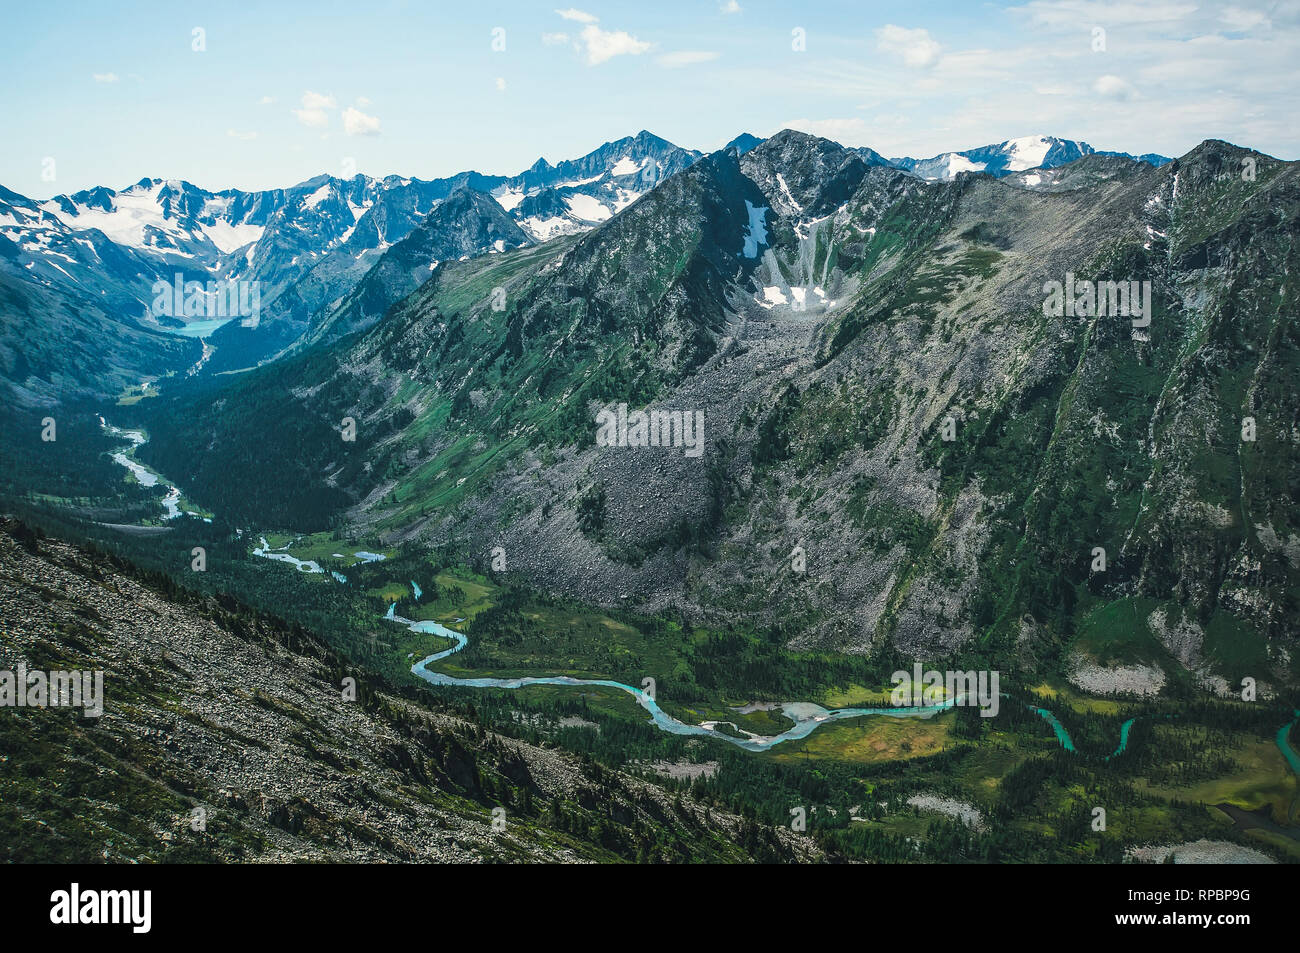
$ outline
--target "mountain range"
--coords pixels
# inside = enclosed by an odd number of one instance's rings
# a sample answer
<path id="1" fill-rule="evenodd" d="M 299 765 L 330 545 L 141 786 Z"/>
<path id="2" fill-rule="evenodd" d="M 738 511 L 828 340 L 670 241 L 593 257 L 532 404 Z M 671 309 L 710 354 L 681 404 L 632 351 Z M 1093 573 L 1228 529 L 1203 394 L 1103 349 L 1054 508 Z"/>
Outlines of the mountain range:
<path id="1" fill-rule="evenodd" d="M 1282 302 L 1292 296 L 1297 166 L 1213 140 L 1164 165 L 1093 153 L 1056 168 L 929 181 L 826 140 L 786 130 L 743 153 L 731 148 L 702 158 L 586 232 L 456 260 L 419 231 L 315 329 L 319 343 L 231 381 L 190 380 L 139 406 L 152 438 L 140 456 L 235 522 L 307 531 L 341 527 L 391 543 L 443 547 L 476 564 L 500 546 L 520 579 L 594 604 L 769 626 L 802 648 L 944 654 L 985 646 L 1032 670 L 1050 661 L 1088 678 L 1116 678 L 1120 660 L 1157 681 L 1178 670 L 1220 693 L 1245 674 L 1275 683 L 1295 679 L 1300 526 L 1293 489 L 1300 347 Z M 702 412 L 707 436 L 702 456 L 597 446 L 595 413 L 619 405 Z M 1149 288 L 1146 316 L 1052 311 L 1046 289 L 1079 278 Z M 483 225 L 474 241 L 506 241 L 508 224 L 479 195 L 456 198 Z M 342 419 L 356 421 L 355 443 L 337 439 Z"/>
<path id="2" fill-rule="evenodd" d="M 0 345 L 0 370 L 22 404 L 37 405 L 72 396 L 109 396 L 151 377 L 192 367 L 211 373 L 247 368 L 328 333 L 363 326 L 415 287 L 420 270 L 448 257 L 465 257 L 584 232 L 603 222 L 701 157 L 644 131 L 553 166 L 543 158 L 515 177 L 485 175 L 472 171 L 441 179 L 318 176 L 285 190 L 209 192 L 184 181 L 144 179 L 120 191 L 99 187 L 39 202 L 0 188 L 0 291 L 7 303 Z M 256 328 L 239 321 L 188 332 L 210 336 L 211 348 L 169 337 L 186 322 L 150 312 L 154 282 L 172 282 L 179 273 L 183 281 L 257 281 L 260 288 L 260 315 Z M 855 150 L 868 165 L 892 165 L 928 179 L 943 179 L 963 170 L 1003 175 L 1032 165 L 1051 169 L 1094 151 L 1088 144 L 1042 136 L 921 160 L 887 160 L 869 148 Z M 16 324 L 24 314 L 72 339 L 93 340 L 106 360 L 89 364 L 65 360 Z M 462 198 L 451 207 L 470 218 L 452 222 L 451 209 L 432 215 L 450 196 L 466 190 L 491 196 L 495 208 Z M 727 145 L 743 155 L 763 140 L 744 133 Z M 415 243 L 401 243 L 421 224 Z M 414 272 L 407 257 L 423 258 Z M 75 327 L 78 320 L 93 325 L 93 331 Z M 377 267 L 392 248 L 394 258 Z"/>

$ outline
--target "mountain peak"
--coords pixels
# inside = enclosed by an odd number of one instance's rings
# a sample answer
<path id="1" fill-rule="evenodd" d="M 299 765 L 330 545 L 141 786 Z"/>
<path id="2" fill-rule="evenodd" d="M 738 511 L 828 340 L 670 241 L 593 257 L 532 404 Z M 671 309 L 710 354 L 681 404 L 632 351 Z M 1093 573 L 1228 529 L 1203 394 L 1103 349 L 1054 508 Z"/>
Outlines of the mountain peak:
<path id="1" fill-rule="evenodd" d="M 786 128 L 767 139 L 744 155 L 741 164 L 747 176 L 758 185 L 778 214 L 800 217 L 821 215 L 842 203 L 859 185 L 867 170 L 867 163 L 857 152 L 831 140 Z"/>
<path id="2" fill-rule="evenodd" d="M 747 132 L 743 132 L 734 138 L 724 146 L 724 149 L 735 148 L 739 154 L 743 155 L 765 141 Z"/>
<path id="3" fill-rule="evenodd" d="M 794 142 L 804 142 L 808 143 L 821 142 L 833 142 L 831 140 L 787 127 L 765 140 L 765 144 L 782 144 Z"/>

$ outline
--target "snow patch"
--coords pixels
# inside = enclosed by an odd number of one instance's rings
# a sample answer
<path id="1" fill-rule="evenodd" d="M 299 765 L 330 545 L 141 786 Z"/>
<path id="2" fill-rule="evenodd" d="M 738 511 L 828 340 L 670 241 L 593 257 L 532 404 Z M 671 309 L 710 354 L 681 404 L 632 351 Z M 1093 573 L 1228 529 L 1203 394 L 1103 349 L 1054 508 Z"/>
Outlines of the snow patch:
<path id="1" fill-rule="evenodd" d="M 147 249 L 152 247 L 146 239 L 146 229 L 152 228 L 179 239 L 190 236 L 173 221 L 168 220 L 157 198 L 162 185 L 151 185 L 147 187 L 133 187 L 115 195 L 108 210 L 80 206 L 70 215 L 52 200 L 40 206 L 69 228 L 77 230 L 96 228 L 116 243 L 139 249 Z"/>
<path id="2" fill-rule="evenodd" d="M 584 226 L 568 218 L 560 216 L 545 218 L 538 216 L 532 216 L 519 221 L 520 227 L 535 239 L 544 242 L 560 236 L 578 233 L 585 230 Z"/>
<path id="3" fill-rule="evenodd" d="M 983 171 L 986 167 L 984 163 L 972 161 L 966 157 L 956 153 L 950 153 L 947 157 L 947 162 L 942 176 L 944 180 L 955 178 L 960 172 L 976 172 Z"/>
<path id="4" fill-rule="evenodd" d="M 521 189 L 501 186 L 490 193 L 504 211 L 509 212 L 516 208 L 525 198 L 525 192 Z"/>
<path id="5" fill-rule="evenodd" d="M 600 222 L 612 217 L 610 210 L 594 197 L 580 194 L 566 196 L 565 201 L 569 208 L 576 217 L 585 221 Z"/>
<path id="6" fill-rule="evenodd" d="M 782 191 L 783 196 L 792 208 L 797 212 L 803 212 L 802 206 L 794 199 L 782 174 L 778 173 L 776 177 L 779 185 Z"/>
<path id="7" fill-rule="evenodd" d="M 1041 166 L 1052 146 L 1051 142 L 1044 136 L 1029 136 L 1010 140 L 1006 144 L 1006 152 L 1010 157 L 1007 167 L 1010 171 L 1021 171 Z"/>
<path id="8" fill-rule="evenodd" d="M 599 181 L 604 177 L 603 173 L 584 179 L 567 181 L 558 184 L 554 188 L 572 188 L 593 183 Z"/>
<path id="9" fill-rule="evenodd" d="M 211 225 L 200 225 L 201 232 L 224 254 L 229 254 L 242 247 L 260 240 L 265 230 L 263 226 L 248 224 L 235 224 L 219 219 Z"/>
<path id="10" fill-rule="evenodd" d="M 615 176 L 622 176 L 634 174 L 643 168 L 648 160 L 644 159 L 639 163 L 626 156 L 618 160 L 611 169 L 610 173 Z"/>
<path id="11" fill-rule="evenodd" d="M 303 208 L 315 208 L 330 195 L 330 185 L 327 183 L 320 187 L 303 201 Z"/>

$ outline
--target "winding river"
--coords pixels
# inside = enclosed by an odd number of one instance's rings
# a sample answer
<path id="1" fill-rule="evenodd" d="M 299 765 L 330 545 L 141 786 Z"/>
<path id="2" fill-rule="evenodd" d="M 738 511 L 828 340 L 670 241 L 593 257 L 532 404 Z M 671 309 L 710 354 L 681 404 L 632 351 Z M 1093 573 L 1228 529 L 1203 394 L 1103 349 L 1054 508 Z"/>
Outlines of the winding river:
<path id="1" fill-rule="evenodd" d="M 102 415 L 97 417 L 104 432 L 112 436 L 129 441 L 131 445 L 129 450 L 112 453 L 112 459 L 133 474 L 140 485 L 147 488 L 156 486 L 163 482 L 163 478 L 134 459 L 131 454 L 148 440 L 146 436 L 141 430 L 128 430 L 109 425 Z M 163 483 L 167 492 L 162 502 L 164 509 L 163 520 L 172 520 L 184 515 L 202 519 L 206 522 L 211 522 L 211 518 L 201 517 L 198 513 L 180 510 L 181 492 L 176 486 Z"/>
<path id="2" fill-rule="evenodd" d="M 712 737 L 749 751 L 765 751 L 786 741 L 805 738 L 821 725 L 836 721 L 872 715 L 882 715 L 899 718 L 915 717 L 928 718 L 954 706 L 962 696 L 931 706 L 907 707 L 826 709 L 811 703 L 782 703 L 781 711 L 795 722 L 794 726 L 775 736 L 757 735 L 732 726 L 746 737 L 736 737 L 712 726 L 718 722 L 695 725 L 683 723 L 662 710 L 647 692 L 629 685 L 611 680 L 551 676 L 500 678 L 493 677 L 459 678 L 430 670 L 426 667 L 459 652 L 468 644 L 467 636 L 432 621 L 413 621 L 396 616 L 392 610 L 384 619 L 406 625 L 412 631 L 437 635 L 455 641 L 452 647 L 424 658 L 411 667 L 412 673 L 433 685 L 480 688 L 516 689 L 536 685 L 609 688 L 625 692 L 637 700 L 660 729 L 676 735 Z"/>

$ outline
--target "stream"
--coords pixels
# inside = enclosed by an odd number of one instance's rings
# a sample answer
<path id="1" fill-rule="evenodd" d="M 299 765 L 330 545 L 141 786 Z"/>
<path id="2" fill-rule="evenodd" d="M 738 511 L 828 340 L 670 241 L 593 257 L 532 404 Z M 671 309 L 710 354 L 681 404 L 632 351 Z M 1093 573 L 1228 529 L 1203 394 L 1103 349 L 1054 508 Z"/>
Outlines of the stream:
<path id="1" fill-rule="evenodd" d="M 182 511 L 179 504 L 181 497 L 180 491 L 176 486 L 163 483 L 163 478 L 136 461 L 130 454 L 148 441 L 143 431 L 122 429 L 108 424 L 102 415 L 98 417 L 102 429 L 109 435 L 129 441 L 132 447 L 127 451 L 119 451 L 112 454 L 112 459 L 131 473 L 141 485 L 147 488 L 162 484 L 167 491 L 162 503 L 164 510 L 163 520 L 172 520 L 184 515 L 202 519 L 210 524 L 211 520 L 191 511 Z"/>

